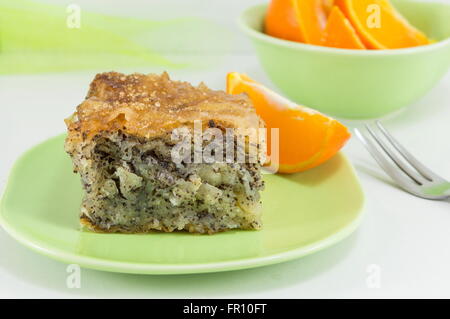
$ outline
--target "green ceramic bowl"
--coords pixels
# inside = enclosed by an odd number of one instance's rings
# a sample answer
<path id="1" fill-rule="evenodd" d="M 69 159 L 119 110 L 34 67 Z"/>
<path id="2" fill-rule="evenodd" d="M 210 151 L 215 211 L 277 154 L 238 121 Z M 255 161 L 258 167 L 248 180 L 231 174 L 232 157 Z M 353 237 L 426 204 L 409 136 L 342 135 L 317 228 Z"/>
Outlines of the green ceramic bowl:
<path id="1" fill-rule="evenodd" d="M 335 116 L 347 118 L 370 118 L 379 117 L 409 105 L 423 96 L 444 76 L 450 65 L 450 6 L 442 3 L 399 0 L 391 1 L 401 13 L 414 25 L 439 42 L 430 45 L 412 48 L 391 50 L 349 50 L 323 47 L 287 41 L 272 37 L 263 33 L 263 22 L 267 6 L 260 5 L 247 9 L 240 18 L 239 23 L 242 29 L 251 38 L 262 65 L 270 78 L 283 94 L 296 102 Z"/>

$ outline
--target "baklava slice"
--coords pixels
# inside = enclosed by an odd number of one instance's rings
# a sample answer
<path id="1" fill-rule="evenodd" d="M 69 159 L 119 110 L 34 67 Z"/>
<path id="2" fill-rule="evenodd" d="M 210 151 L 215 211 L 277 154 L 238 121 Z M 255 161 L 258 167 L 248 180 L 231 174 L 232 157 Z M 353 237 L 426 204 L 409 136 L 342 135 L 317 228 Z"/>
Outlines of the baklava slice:
<path id="1" fill-rule="evenodd" d="M 74 171 L 80 174 L 85 194 L 82 202 L 80 216 L 81 224 L 94 231 L 138 233 L 154 230 L 169 232 L 180 230 L 202 233 L 212 233 L 233 229 L 259 229 L 261 225 L 261 211 L 260 192 L 263 188 L 260 165 L 264 161 L 265 143 L 260 129 L 263 125 L 246 95 L 229 95 L 222 91 L 214 91 L 201 84 L 195 87 L 186 82 L 172 81 L 165 72 L 161 75 L 125 74 L 111 72 L 97 75 L 91 84 L 87 97 L 77 108 L 76 112 L 66 120 L 68 131 L 65 147 L 73 162 Z M 258 134 L 256 139 L 244 134 L 246 130 Z M 198 140 L 199 129 L 202 134 Z"/>

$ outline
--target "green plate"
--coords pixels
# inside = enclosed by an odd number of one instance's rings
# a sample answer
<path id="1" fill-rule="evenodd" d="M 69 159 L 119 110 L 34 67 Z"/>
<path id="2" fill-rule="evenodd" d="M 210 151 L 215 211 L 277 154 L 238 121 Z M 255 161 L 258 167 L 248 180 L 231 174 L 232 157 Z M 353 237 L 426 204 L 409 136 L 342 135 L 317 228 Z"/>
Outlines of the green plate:
<path id="1" fill-rule="evenodd" d="M 339 154 L 322 166 L 304 173 L 283 176 L 277 175 L 265 175 L 266 189 L 263 193 L 264 217 L 264 228 L 260 231 L 232 231 L 210 235 L 189 234 L 184 232 L 139 234 L 102 234 L 79 230 L 78 216 L 82 193 L 79 177 L 73 173 L 70 159 L 63 149 L 64 134 L 36 146 L 24 154 L 13 167 L 0 207 L 0 222 L 4 229 L 13 237 L 23 244 L 38 252 L 63 262 L 106 271 L 148 274 L 171 274 L 213 272 L 248 268 L 278 263 L 307 255 L 338 242 L 355 230 L 360 220 L 363 203 L 363 192 L 351 165 L 344 155 Z"/>

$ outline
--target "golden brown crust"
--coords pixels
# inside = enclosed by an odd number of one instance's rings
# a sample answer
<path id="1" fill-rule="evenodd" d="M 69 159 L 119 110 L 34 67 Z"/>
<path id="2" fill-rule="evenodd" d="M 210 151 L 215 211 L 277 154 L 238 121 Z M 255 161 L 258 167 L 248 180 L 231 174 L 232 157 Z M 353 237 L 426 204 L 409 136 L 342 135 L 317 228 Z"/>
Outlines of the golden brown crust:
<path id="1" fill-rule="evenodd" d="M 66 121 L 69 131 L 69 140 L 88 139 L 101 131 L 114 131 L 121 130 L 129 134 L 148 138 L 161 135 L 177 127 L 184 125 L 191 125 L 196 120 L 200 120 L 204 126 L 211 120 L 223 127 L 236 128 L 259 128 L 260 120 L 246 95 L 229 95 L 222 91 L 214 91 L 201 84 L 195 87 L 186 82 L 172 81 L 166 73 L 159 75 L 151 74 L 147 75 L 136 73 L 129 75 L 113 72 L 97 74 L 91 85 L 85 101 L 77 107 L 77 111 Z"/>

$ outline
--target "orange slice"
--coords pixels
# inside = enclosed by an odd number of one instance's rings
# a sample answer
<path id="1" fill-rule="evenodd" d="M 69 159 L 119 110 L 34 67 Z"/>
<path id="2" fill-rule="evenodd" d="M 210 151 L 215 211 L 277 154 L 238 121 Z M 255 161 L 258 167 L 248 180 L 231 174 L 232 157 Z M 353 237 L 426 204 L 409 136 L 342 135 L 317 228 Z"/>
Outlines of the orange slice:
<path id="1" fill-rule="evenodd" d="M 395 9 L 388 0 L 336 0 L 335 2 L 350 21 L 355 28 L 361 39 L 368 49 L 393 49 L 411 47 L 429 44 L 430 42 L 426 35 L 408 23 Z"/>
<path id="2" fill-rule="evenodd" d="M 296 14 L 293 4 L 293 0 L 272 0 L 269 5 L 266 16 L 265 21 L 265 33 L 271 36 L 287 40 L 300 42 L 304 42 L 304 40 Z"/>
<path id="3" fill-rule="evenodd" d="M 318 45 L 322 45 L 322 35 L 326 25 L 327 21 L 326 5 L 330 3 L 324 0 L 293 0 L 293 2 L 301 33 L 305 43 Z"/>
<path id="4" fill-rule="evenodd" d="M 246 93 L 252 101 L 257 113 L 265 122 L 268 129 L 268 151 L 272 150 L 271 128 L 279 128 L 279 140 L 277 141 L 279 149 L 279 158 L 277 163 L 271 163 L 279 166 L 278 173 L 291 173 L 303 171 L 317 166 L 328 160 L 339 151 L 350 137 L 348 129 L 339 122 L 316 111 L 306 107 L 298 105 L 290 101 L 251 79 L 247 75 L 234 72 L 227 75 L 227 93 L 232 94 Z"/>
<path id="5" fill-rule="evenodd" d="M 327 8 L 329 8 L 334 0 L 271 0 L 268 9 L 265 20 L 265 32 L 269 35 L 282 39 L 312 44 L 321 45 L 322 41 L 322 34 L 326 25 L 327 15 Z"/>
<path id="6" fill-rule="evenodd" d="M 325 46 L 338 48 L 351 49 L 365 49 L 365 47 L 355 30 L 349 21 L 337 6 L 334 6 L 332 10 L 328 19 L 323 38 L 323 45 Z"/>

